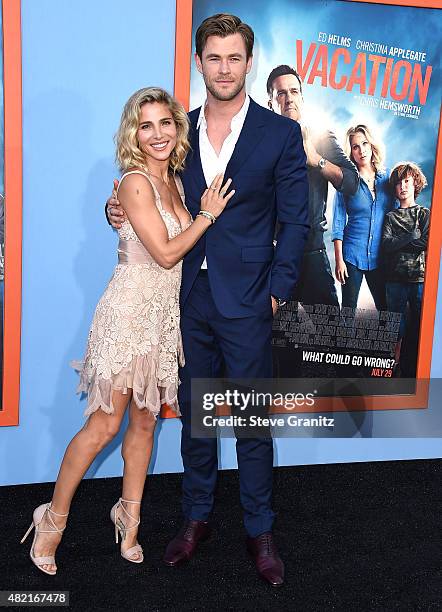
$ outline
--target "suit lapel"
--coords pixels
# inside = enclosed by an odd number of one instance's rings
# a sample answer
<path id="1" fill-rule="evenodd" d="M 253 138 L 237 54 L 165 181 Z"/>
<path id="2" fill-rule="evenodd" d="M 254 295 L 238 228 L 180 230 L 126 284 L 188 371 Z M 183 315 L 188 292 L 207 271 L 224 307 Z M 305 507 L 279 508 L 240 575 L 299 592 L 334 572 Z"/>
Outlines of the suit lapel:
<path id="1" fill-rule="evenodd" d="M 239 171 L 264 135 L 264 129 L 265 123 L 261 107 L 251 99 L 248 111 L 239 137 L 232 155 L 226 169 L 225 176 L 231 178 Z"/>
<path id="2" fill-rule="evenodd" d="M 207 187 L 200 158 L 199 137 L 199 131 L 197 128 L 197 123 L 199 112 L 196 112 L 194 116 L 195 120 L 191 120 L 191 134 L 190 136 L 191 152 L 188 156 L 186 162 L 186 171 L 192 178 L 197 186 L 198 192 L 202 194 Z"/>
<path id="3" fill-rule="evenodd" d="M 239 171 L 264 135 L 265 118 L 260 106 L 250 98 L 250 105 L 239 137 L 226 169 L 225 176 L 233 178 L 235 174 Z M 199 137 L 199 131 L 197 128 L 197 123 L 199 115 L 199 109 L 191 112 L 191 125 L 190 136 L 191 152 L 188 156 L 186 162 L 186 175 L 191 177 L 195 184 L 198 193 L 202 194 L 207 187 L 200 158 Z"/>

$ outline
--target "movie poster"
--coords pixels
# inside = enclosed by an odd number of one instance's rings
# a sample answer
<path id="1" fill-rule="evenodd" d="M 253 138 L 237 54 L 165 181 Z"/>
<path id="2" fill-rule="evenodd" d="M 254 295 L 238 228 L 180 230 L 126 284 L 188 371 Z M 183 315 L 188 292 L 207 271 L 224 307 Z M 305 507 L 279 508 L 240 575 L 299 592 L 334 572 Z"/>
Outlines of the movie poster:
<path id="1" fill-rule="evenodd" d="M 3 27 L 1 9 L 0 12 L 0 410 L 3 409 L 3 352 L 3 319 L 4 297 L 4 239 L 5 235 L 4 226 L 5 206 L 4 191 L 4 107 L 3 84 L 3 37 L 2 33 Z M 3 4 L 0 1 L 0 10 Z"/>
<path id="2" fill-rule="evenodd" d="M 421 321 L 425 292 L 428 243 L 440 231 L 432 226 L 432 208 L 442 203 L 432 201 L 441 103 L 441 68 L 442 12 L 434 9 L 322 0 L 254 0 L 193 0 L 193 39 L 196 27 L 205 17 L 222 11 L 236 14 L 255 31 L 254 65 L 247 82 L 248 92 L 255 101 L 300 123 L 307 157 L 310 193 L 309 208 L 311 226 L 295 300 L 281 307 L 274 322 L 273 349 L 275 376 L 305 378 L 415 379 L 421 342 Z M 192 62 L 190 97 L 190 109 L 201 105 L 205 100 L 204 82 Z M 403 162 L 411 162 L 408 167 L 398 166 L 395 185 L 390 180 L 391 171 Z M 414 197 L 406 193 L 411 166 Z M 348 136 L 349 128 L 359 128 Z"/>

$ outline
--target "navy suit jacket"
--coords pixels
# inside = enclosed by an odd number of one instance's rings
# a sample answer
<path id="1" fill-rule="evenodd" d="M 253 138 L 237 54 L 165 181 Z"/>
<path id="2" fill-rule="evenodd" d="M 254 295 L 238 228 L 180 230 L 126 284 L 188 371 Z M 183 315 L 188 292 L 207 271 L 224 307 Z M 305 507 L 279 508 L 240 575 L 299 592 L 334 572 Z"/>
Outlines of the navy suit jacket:
<path id="1" fill-rule="evenodd" d="M 214 225 L 210 227 L 184 259 L 182 275 L 181 302 L 185 303 L 205 256 L 207 260 L 209 281 L 213 298 L 220 313 L 227 318 L 239 318 L 269 312 L 271 305 L 271 295 L 285 299 L 291 298 L 297 281 L 309 227 L 308 216 L 308 182 L 301 130 L 297 122 L 273 113 L 251 100 L 241 133 L 225 173 L 225 179 L 232 178 L 232 187 L 236 192 Z M 188 208 L 194 218 L 200 209 L 200 201 L 206 185 L 199 153 L 199 132 L 196 127 L 200 109 L 189 112 L 191 151 L 188 155 L 182 178 Z M 278 220 L 277 246 L 272 245 Z"/>

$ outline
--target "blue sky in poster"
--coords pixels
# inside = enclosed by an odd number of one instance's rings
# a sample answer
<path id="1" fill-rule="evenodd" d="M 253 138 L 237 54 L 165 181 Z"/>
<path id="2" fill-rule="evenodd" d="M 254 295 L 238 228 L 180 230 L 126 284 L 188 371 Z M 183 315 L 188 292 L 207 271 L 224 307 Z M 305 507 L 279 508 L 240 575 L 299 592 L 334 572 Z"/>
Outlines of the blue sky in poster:
<path id="1" fill-rule="evenodd" d="M 253 0 L 193 0 L 194 12 L 193 23 L 197 25 L 206 17 L 217 12 L 230 12 L 238 15 L 254 28 L 256 40 L 253 69 L 248 79 L 248 91 L 257 102 L 266 105 L 265 83 L 271 69 L 282 62 L 296 66 L 296 39 L 303 39 L 303 57 L 310 43 L 318 43 L 319 32 L 352 38 L 350 50 L 353 61 L 357 53 L 355 46 L 357 39 L 426 53 L 426 62 L 423 66 L 431 65 L 433 69 L 426 105 L 421 105 L 419 118 L 396 117 L 393 111 L 370 107 L 363 103 L 357 86 L 350 92 L 321 86 L 319 79 L 304 86 L 305 112 L 304 117 L 307 123 L 321 123 L 335 131 L 338 137 L 342 139 L 348 126 L 355 123 L 365 122 L 375 127 L 386 146 L 388 168 L 399 160 L 408 159 L 419 162 L 427 177 L 430 186 L 421 194 L 420 203 L 430 206 L 434 171 L 434 161 L 438 132 L 441 96 L 442 11 L 434 10 L 339 1 L 309 0 Z M 193 67 L 191 82 L 191 107 L 198 106 L 204 99 L 204 89 L 201 77 Z M 329 56 L 338 47 L 328 44 Z M 383 71 L 381 67 L 378 82 L 382 81 Z M 377 87 L 374 98 L 380 98 Z"/>

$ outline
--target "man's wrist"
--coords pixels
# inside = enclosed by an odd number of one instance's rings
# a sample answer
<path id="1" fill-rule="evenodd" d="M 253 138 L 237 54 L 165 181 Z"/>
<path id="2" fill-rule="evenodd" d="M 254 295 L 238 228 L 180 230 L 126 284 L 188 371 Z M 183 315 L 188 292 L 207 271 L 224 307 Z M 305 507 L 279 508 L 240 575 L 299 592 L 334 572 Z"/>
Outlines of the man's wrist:
<path id="1" fill-rule="evenodd" d="M 327 161 L 324 157 L 321 157 L 318 159 L 317 166 L 321 172 L 326 166 L 327 162 Z"/>
<path id="2" fill-rule="evenodd" d="M 308 152 L 306 148 L 307 161 L 307 165 L 311 167 L 312 168 L 319 168 L 318 164 L 321 158 L 321 155 L 317 153 L 318 152 L 314 149 L 309 151 Z"/>

